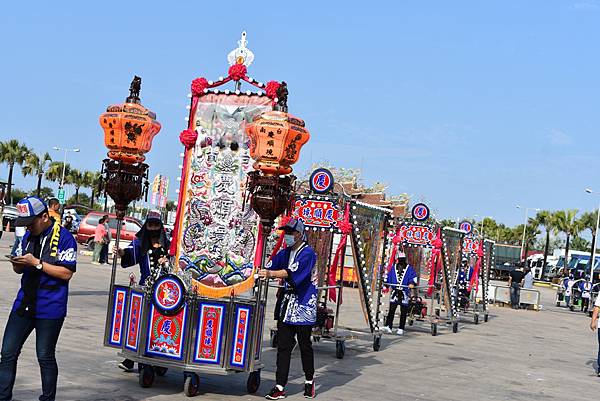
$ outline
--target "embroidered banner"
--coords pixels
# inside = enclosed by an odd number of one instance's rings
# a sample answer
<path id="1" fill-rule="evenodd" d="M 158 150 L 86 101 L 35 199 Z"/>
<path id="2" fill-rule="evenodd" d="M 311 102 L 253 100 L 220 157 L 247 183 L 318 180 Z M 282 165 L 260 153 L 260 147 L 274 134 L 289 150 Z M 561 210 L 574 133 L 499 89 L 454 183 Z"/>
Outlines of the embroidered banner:
<path id="1" fill-rule="evenodd" d="M 144 294 L 132 291 L 130 301 L 128 321 L 127 328 L 127 338 L 125 346 L 130 350 L 137 351 L 139 343 L 139 334 L 141 323 L 141 317 L 143 302 L 143 295 Z"/>
<path id="2" fill-rule="evenodd" d="M 146 353 L 153 355 L 158 356 L 181 360 L 183 355 L 184 337 L 187 314 L 187 306 L 185 306 L 176 314 L 172 316 L 166 316 L 161 314 L 153 304 L 151 307 L 147 338 Z"/>
<path id="3" fill-rule="evenodd" d="M 194 362 L 200 363 L 217 364 L 221 363 L 222 336 L 224 335 L 223 326 L 226 316 L 226 307 L 222 304 L 214 304 L 202 303 L 200 306 L 198 324 L 196 338 L 196 346 L 194 356 Z"/>

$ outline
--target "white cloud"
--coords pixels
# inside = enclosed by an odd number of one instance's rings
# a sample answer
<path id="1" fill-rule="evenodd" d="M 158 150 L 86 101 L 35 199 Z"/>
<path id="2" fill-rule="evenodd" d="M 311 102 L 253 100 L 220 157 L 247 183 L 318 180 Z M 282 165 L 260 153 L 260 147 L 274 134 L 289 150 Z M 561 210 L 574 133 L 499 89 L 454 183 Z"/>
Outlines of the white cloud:
<path id="1" fill-rule="evenodd" d="M 573 142 L 572 138 L 569 135 L 562 131 L 557 129 L 550 129 L 546 136 L 547 141 L 552 145 L 560 146 L 571 145 Z"/>
<path id="2" fill-rule="evenodd" d="M 600 10 L 600 3 L 598 2 L 588 1 L 585 1 L 581 2 L 577 2 L 573 4 L 572 8 L 573 8 L 577 10 Z"/>

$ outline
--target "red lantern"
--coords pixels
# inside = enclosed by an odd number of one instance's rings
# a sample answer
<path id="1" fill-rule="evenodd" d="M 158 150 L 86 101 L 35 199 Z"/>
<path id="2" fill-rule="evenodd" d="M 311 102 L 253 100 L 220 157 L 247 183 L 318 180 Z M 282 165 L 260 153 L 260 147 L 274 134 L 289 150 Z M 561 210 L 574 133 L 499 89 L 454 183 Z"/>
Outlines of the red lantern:
<path id="1" fill-rule="evenodd" d="M 100 117 L 100 124 L 104 131 L 105 146 L 109 149 L 108 158 L 128 164 L 144 162 L 145 154 L 150 151 L 153 139 L 161 129 L 161 125 L 156 119 L 156 114 L 143 106 L 140 101 L 139 94 L 141 87 L 141 78 L 136 76 L 130 85 L 130 95 L 123 104 L 111 105 Z"/>
<path id="2" fill-rule="evenodd" d="M 255 160 L 254 168 L 261 171 L 266 175 L 285 175 L 292 172 L 291 165 L 297 162 L 302 146 L 310 139 L 310 134 L 305 128 L 304 121 L 287 113 L 279 111 L 268 111 L 255 117 L 252 123 L 246 127 L 246 131 L 251 141 L 250 152 L 251 157 Z"/>

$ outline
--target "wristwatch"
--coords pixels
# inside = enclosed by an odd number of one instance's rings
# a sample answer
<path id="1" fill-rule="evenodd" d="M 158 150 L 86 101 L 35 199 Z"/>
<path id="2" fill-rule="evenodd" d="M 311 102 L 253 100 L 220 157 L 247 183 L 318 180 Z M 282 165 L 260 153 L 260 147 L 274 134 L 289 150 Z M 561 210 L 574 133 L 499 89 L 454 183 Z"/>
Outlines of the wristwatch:
<path id="1" fill-rule="evenodd" d="M 35 266 L 36 269 L 40 271 L 43 269 L 43 263 L 40 259 L 40 263 L 36 265 Z"/>

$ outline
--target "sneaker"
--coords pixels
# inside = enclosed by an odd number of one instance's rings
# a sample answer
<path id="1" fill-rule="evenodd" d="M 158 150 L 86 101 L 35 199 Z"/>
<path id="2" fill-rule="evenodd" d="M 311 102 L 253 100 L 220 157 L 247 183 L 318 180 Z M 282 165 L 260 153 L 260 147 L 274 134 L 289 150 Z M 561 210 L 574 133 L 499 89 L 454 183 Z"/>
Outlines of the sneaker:
<path id="1" fill-rule="evenodd" d="M 404 330 L 402 329 L 398 329 L 396 333 L 397 335 L 402 336 L 404 334 Z"/>
<path id="2" fill-rule="evenodd" d="M 128 373 L 130 373 L 134 371 L 133 366 L 131 367 L 127 366 L 124 362 L 122 362 L 118 364 L 118 367 L 124 371 Z"/>
<path id="3" fill-rule="evenodd" d="M 95 261 L 92 261 L 91 264 L 94 265 L 100 265 L 100 263 Z"/>
<path id="4" fill-rule="evenodd" d="M 316 394 L 315 393 L 315 386 L 314 381 L 311 383 L 305 382 L 304 397 L 307 398 L 315 398 Z"/>
<path id="5" fill-rule="evenodd" d="M 285 399 L 286 397 L 285 389 L 279 390 L 278 386 L 274 386 L 271 390 L 265 397 L 266 399 L 270 400 L 274 400 Z"/>
<path id="6" fill-rule="evenodd" d="M 386 326 L 385 326 L 383 327 L 382 327 L 381 331 L 388 334 L 392 334 L 392 329 Z"/>

